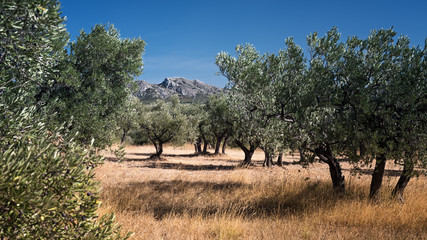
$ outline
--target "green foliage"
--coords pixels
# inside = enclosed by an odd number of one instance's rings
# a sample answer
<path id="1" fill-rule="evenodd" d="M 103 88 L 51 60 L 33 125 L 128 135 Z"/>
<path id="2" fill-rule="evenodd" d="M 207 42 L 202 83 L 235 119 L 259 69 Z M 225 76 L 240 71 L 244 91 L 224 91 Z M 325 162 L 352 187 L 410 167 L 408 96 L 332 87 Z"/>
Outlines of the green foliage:
<path id="1" fill-rule="evenodd" d="M 253 149 L 257 147 L 262 143 L 265 150 L 273 152 L 282 147 L 282 144 L 277 144 L 279 139 L 283 139 L 283 132 L 279 127 L 281 124 L 273 119 L 276 113 L 272 113 L 273 109 L 280 107 L 274 102 L 277 98 L 274 94 L 278 91 L 278 86 L 273 85 L 272 79 L 278 74 L 273 72 L 271 67 L 278 62 L 273 57 L 266 54 L 261 56 L 252 45 L 239 46 L 236 49 L 237 59 L 226 53 L 222 52 L 217 56 L 216 61 L 222 75 L 226 76 L 229 80 L 229 92 L 227 101 L 228 113 L 227 119 L 228 125 L 232 128 L 231 133 L 234 140 L 245 152 L 246 157 L 248 157 L 246 146 Z"/>
<path id="2" fill-rule="evenodd" d="M 180 107 L 181 107 L 181 112 L 184 116 L 185 114 L 187 124 L 186 125 L 186 133 L 184 134 L 187 138 L 186 142 L 193 143 L 195 143 L 197 138 L 200 136 L 199 130 L 199 126 L 204 119 L 204 118 L 206 114 L 203 108 L 203 105 L 195 103 L 182 103 Z"/>
<path id="3" fill-rule="evenodd" d="M 115 226 L 113 216 L 98 217 L 96 213 L 99 205 L 98 187 L 93 180 L 93 168 L 102 162 L 102 158 L 95 156 L 91 143 L 84 147 L 75 140 L 78 135 L 68 132 L 69 126 L 51 122 L 52 116 L 62 117 L 61 113 L 56 113 L 51 104 L 47 105 L 45 94 L 51 90 L 58 91 L 59 72 L 63 67 L 66 55 L 64 47 L 68 39 L 59 10 L 59 3 L 53 0 L 13 1 L 0 1 L 0 151 L 0 238 L 11 239 L 121 239 L 119 228 Z M 52 113 L 48 119 L 46 113 Z M 68 76 L 62 73 L 62 77 Z"/>
<path id="4" fill-rule="evenodd" d="M 217 146 L 227 136 L 231 135 L 232 131 L 232 122 L 229 104 L 227 97 L 227 95 L 223 94 L 213 95 L 208 98 L 208 100 L 203 108 L 205 115 L 200 127 L 200 131 L 203 131 L 204 137 L 206 139 L 211 139 L 211 143 L 215 142 Z"/>
<path id="5" fill-rule="evenodd" d="M 135 129 L 129 131 L 129 136 L 131 140 L 132 144 L 138 145 L 142 145 L 149 144 L 150 142 L 150 141 L 145 133 L 145 132 L 141 131 L 143 130 L 139 128 L 139 124 L 138 127 Z"/>
<path id="6" fill-rule="evenodd" d="M 63 67 L 61 77 L 45 96 L 46 101 L 50 102 L 50 107 L 59 114 L 58 122 L 66 121 L 73 119 L 73 131 L 79 132 L 78 140 L 87 145 L 94 137 L 96 147 L 102 147 L 111 144 L 116 128 L 118 116 L 121 108 L 125 105 L 129 95 L 129 89 L 134 77 L 139 75 L 142 70 L 142 55 L 145 44 L 142 39 L 121 39 L 118 30 L 114 26 L 96 25 L 89 34 L 82 31 L 75 42 L 70 44 L 70 52 L 67 62 Z"/>
<path id="7" fill-rule="evenodd" d="M 115 155 L 119 162 L 121 162 L 125 160 L 126 160 L 126 159 L 125 155 L 126 157 L 125 147 L 124 145 L 120 145 L 118 148 L 113 151 Z"/>
<path id="8" fill-rule="evenodd" d="M 345 42 L 341 41 L 337 28 L 333 28 L 320 38 L 316 32 L 307 37 L 310 55 L 309 64 L 306 64 L 301 48 L 295 44 L 291 37 L 286 40 L 286 49 L 276 54 L 259 54 L 252 45 L 236 46 L 236 58 L 222 51 L 215 59 L 221 74 L 228 78 L 231 96 L 229 100 L 234 126 L 233 133 L 236 138 L 257 139 L 264 148 L 275 150 L 286 146 L 299 149 L 303 154 L 307 151 L 313 153 L 306 159 L 313 160 L 316 155 L 328 164 L 336 174 L 341 174 L 339 164 L 335 159 L 336 155 L 346 156 L 357 162 L 369 163 L 380 156 L 384 159 L 404 160 L 406 165 L 420 164 L 425 167 L 427 143 L 426 138 L 426 46 L 423 51 L 418 47 L 409 47 L 410 40 L 404 35 L 396 39 L 396 34 L 392 29 L 372 31 L 368 38 L 364 40 L 352 37 Z M 291 124 L 279 124 L 271 119 L 277 119 Z M 377 179 L 383 179 L 381 174 Z M 290 143 L 283 144 L 283 140 Z"/>
<path id="9" fill-rule="evenodd" d="M 3 99 L 0 103 L 0 110 L 2 114 L 0 120 L 0 166 L 0 236 L 9 239 L 52 239 L 56 238 L 77 239 L 120 239 L 119 230 L 114 224 L 112 216 L 98 217 L 96 211 L 99 205 L 98 187 L 93 181 L 93 168 L 102 162 L 101 158 L 95 155 L 92 148 L 84 148 L 78 145 L 73 138 L 60 127 L 53 129 L 47 129 L 44 123 L 44 119 L 38 117 L 35 113 L 35 107 L 19 108 L 14 107 L 15 101 L 21 101 L 26 95 L 22 93 L 22 97 Z"/>
<path id="10" fill-rule="evenodd" d="M 63 48 L 68 40 L 68 34 L 65 29 L 63 23 L 64 19 L 60 15 L 58 2 L 53 0 L 18 1 L 14 0 L 0 0 L 0 91 L 16 92 L 23 88 L 36 94 L 37 90 L 40 85 L 52 82 L 56 75 L 55 68 L 58 64 L 58 60 L 63 54 Z M 33 95 L 30 95 L 20 104 L 24 106 L 28 103 L 34 103 Z"/>
<path id="11" fill-rule="evenodd" d="M 131 96 L 124 102 L 124 104 L 120 106 L 116 114 L 117 123 L 118 129 L 119 127 L 119 132 L 121 143 L 123 145 L 127 137 L 129 131 L 138 127 L 138 121 L 139 115 L 142 111 L 143 106 L 139 99 L 135 97 Z"/>
<path id="12" fill-rule="evenodd" d="M 156 149 L 156 154 L 152 156 L 159 158 L 163 151 L 163 144 L 168 143 L 172 143 L 176 145 L 181 145 L 185 143 L 188 138 L 187 134 L 189 126 L 187 117 L 183 114 L 181 109 L 182 107 L 177 96 L 170 102 L 165 102 L 161 100 L 157 101 L 157 103 L 148 106 L 141 115 L 140 124 L 140 128 L 147 138 L 152 142 Z"/>

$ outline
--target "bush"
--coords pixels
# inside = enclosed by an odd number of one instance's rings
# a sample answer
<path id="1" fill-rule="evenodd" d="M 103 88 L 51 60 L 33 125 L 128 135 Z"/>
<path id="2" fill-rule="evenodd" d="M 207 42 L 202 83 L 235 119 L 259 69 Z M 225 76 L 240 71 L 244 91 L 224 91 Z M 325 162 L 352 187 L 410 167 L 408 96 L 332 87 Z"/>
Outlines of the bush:
<path id="1" fill-rule="evenodd" d="M 71 137 L 59 127 L 52 130 L 47 129 L 42 118 L 36 116 L 34 107 L 19 108 L 9 108 L 22 98 L 17 98 L 6 103 L 0 101 L 0 149 L 0 238 L 13 239 L 120 239 L 119 227 L 114 226 L 112 215 L 99 218 L 96 213 L 100 203 L 99 201 L 97 184 L 93 180 L 93 168 L 102 162 L 102 158 L 95 155 L 92 147 L 85 148 L 77 145 Z"/>

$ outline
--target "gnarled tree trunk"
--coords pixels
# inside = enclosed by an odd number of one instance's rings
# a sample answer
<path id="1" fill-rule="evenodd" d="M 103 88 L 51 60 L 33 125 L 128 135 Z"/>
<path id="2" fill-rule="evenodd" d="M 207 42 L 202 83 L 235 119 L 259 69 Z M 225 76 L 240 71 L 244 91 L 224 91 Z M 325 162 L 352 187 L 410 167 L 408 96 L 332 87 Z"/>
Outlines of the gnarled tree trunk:
<path id="1" fill-rule="evenodd" d="M 151 155 L 150 158 L 156 160 L 156 159 L 160 159 L 163 152 L 163 142 L 159 142 L 157 143 L 153 141 L 154 147 L 155 145 L 156 153 Z"/>
<path id="2" fill-rule="evenodd" d="M 264 166 L 268 167 L 272 167 L 273 165 L 272 156 L 268 151 L 264 151 L 265 155 L 265 159 L 263 165 Z"/>
<path id="3" fill-rule="evenodd" d="M 197 154 L 201 154 L 202 152 L 202 138 L 200 137 L 199 136 L 196 140 L 195 145 L 194 143 L 195 147 L 195 153 Z"/>
<path id="4" fill-rule="evenodd" d="M 331 179 L 333 184 L 333 188 L 338 192 L 344 192 L 345 190 L 345 177 L 343 176 L 341 167 L 338 161 L 333 155 L 332 151 L 328 143 L 325 146 L 319 147 L 314 150 L 316 154 L 322 162 L 328 163 Z"/>
<path id="5" fill-rule="evenodd" d="M 206 155 L 208 153 L 207 151 L 208 145 L 208 141 L 207 141 L 205 136 L 202 134 L 203 145 L 203 149 L 202 154 Z"/>
<path id="6" fill-rule="evenodd" d="M 372 173 L 372 178 L 370 188 L 370 193 L 369 195 L 371 199 L 378 199 L 379 197 L 379 191 L 381 187 L 385 169 L 386 163 L 386 155 L 384 154 L 379 154 L 377 158 L 376 157 L 376 162 L 373 174 Z"/>
<path id="7" fill-rule="evenodd" d="M 127 136 L 127 134 L 129 130 L 127 129 L 123 129 L 123 133 L 121 139 L 121 144 L 122 146 L 125 141 Z"/>
<path id="8" fill-rule="evenodd" d="M 243 161 L 238 165 L 243 166 L 248 166 L 252 165 L 252 162 L 251 162 L 253 154 L 256 149 L 256 144 L 252 143 L 249 144 L 249 149 L 241 142 L 237 140 L 235 140 L 235 143 L 244 151 L 245 157 Z"/>
<path id="9" fill-rule="evenodd" d="M 229 139 L 229 138 L 228 134 L 224 139 L 224 141 L 222 147 L 222 154 L 225 154 L 225 151 L 228 139 Z"/>
<path id="10" fill-rule="evenodd" d="M 219 153 L 221 145 L 221 144 L 223 137 L 218 137 L 216 138 L 215 149 L 214 154 L 217 155 L 221 153 Z"/>
<path id="11" fill-rule="evenodd" d="M 283 154 L 281 151 L 278 156 L 277 163 L 278 166 L 283 166 Z"/>
<path id="12" fill-rule="evenodd" d="M 273 155 L 268 149 L 268 148 L 261 147 L 261 148 L 264 152 L 265 158 L 264 160 L 263 167 L 272 167 L 273 165 Z"/>
<path id="13" fill-rule="evenodd" d="M 406 187 L 409 182 L 414 171 L 414 162 L 411 160 L 413 159 L 405 159 L 404 162 L 404 167 L 400 177 L 391 195 L 397 198 L 402 202 L 404 201 L 403 194 Z"/>

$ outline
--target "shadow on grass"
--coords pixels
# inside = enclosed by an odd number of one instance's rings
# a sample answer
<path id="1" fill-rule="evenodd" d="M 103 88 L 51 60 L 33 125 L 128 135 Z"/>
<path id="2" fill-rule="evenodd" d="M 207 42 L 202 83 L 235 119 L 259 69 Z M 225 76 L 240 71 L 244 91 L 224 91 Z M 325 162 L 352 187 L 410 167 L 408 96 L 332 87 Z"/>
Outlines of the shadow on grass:
<path id="1" fill-rule="evenodd" d="M 336 195 L 330 185 L 324 182 L 305 182 L 297 187 L 293 186 L 288 189 L 286 185 L 270 185 L 248 184 L 236 182 L 227 182 L 217 183 L 202 181 L 191 181 L 173 180 L 171 181 L 152 181 L 135 183 L 130 183 L 124 186 L 106 188 L 103 194 L 107 194 L 107 204 L 113 205 L 115 211 L 138 212 L 148 214 L 159 220 L 171 215 L 183 215 L 208 217 L 213 215 L 242 216 L 246 218 L 273 216 L 281 217 L 306 213 L 312 211 L 316 211 L 320 208 L 332 208 L 340 198 L 357 198 L 356 194 Z"/>
<path id="2" fill-rule="evenodd" d="M 165 154 L 165 153 L 161 155 L 165 157 L 186 157 L 190 158 L 202 156 L 219 156 L 212 153 L 202 154 L 195 153 L 189 154 Z M 138 153 L 128 152 L 127 154 L 128 156 L 132 155 L 139 156 L 150 156 L 154 153 Z"/>
<path id="3" fill-rule="evenodd" d="M 127 152 L 126 154 L 127 156 L 131 155 L 140 156 L 150 156 L 154 153 L 137 153 Z"/>
<path id="4" fill-rule="evenodd" d="M 349 171 L 350 171 L 351 174 L 370 175 L 372 175 L 374 170 L 372 169 L 344 169 L 342 170 Z M 403 170 L 395 170 L 385 169 L 384 171 L 384 175 L 386 176 L 397 177 L 401 175 L 402 171 Z"/>
<path id="5" fill-rule="evenodd" d="M 218 165 L 194 165 L 190 164 L 174 163 L 160 163 L 156 162 L 152 164 L 144 167 L 152 168 L 169 169 L 185 170 L 194 171 L 210 170 L 212 171 L 223 170 L 234 170 L 236 166 Z"/>
<path id="6" fill-rule="evenodd" d="M 137 161 L 141 162 L 146 161 L 153 161 L 152 159 L 148 157 L 149 158 L 130 158 L 129 157 L 125 158 L 122 162 L 128 162 Z M 119 159 L 115 157 L 105 157 L 105 161 L 118 162 L 119 162 Z"/>
<path id="7" fill-rule="evenodd" d="M 184 157 L 191 158 L 201 156 L 198 154 L 195 153 L 191 154 L 163 154 L 163 156 L 168 157 Z"/>

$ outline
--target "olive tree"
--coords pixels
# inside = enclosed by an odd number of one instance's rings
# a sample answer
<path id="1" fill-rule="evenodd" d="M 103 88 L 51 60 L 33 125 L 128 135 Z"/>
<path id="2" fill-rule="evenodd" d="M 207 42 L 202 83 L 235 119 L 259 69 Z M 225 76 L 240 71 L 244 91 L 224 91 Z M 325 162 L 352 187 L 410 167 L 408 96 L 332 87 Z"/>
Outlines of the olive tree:
<path id="1" fill-rule="evenodd" d="M 68 39 L 59 10 L 59 2 L 51 0 L 13 1 L 0 1 L 0 113 L 0 238 L 11 239 L 120 239 L 119 229 L 114 226 L 113 215 L 99 218 L 96 213 L 99 206 L 98 186 L 93 180 L 93 167 L 102 162 L 101 158 L 95 155 L 91 145 L 82 146 L 75 142 L 75 135 L 69 133 L 63 124 L 51 125 L 46 115 L 46 106 L 37 101 L 41 86 L 52 85 L 58 75 L 58 63 L 62 61 L 64 44 Z"/>
<path id="2" fill-rule="evenodd" d="M 216 95 L 210 96 L 204 107 L 205 112 L 206 111 L 207 115 L 206 124 L 207 130 L 211 134 L 215 141 L 215 149 L 214 154 L 220 154 L 221 143 L 231 134 L 231 127 L 228 121 L 229 119 L 230 111 L 226 96 L 221 94 L 222 95 Z"/>
<path id="3" fill-rule="evenodd" d="M 130 130 L 138 127 L 138 119 L 139 115 L 142 111 L 143 106 L 139 99 L 133 96 L 129 96 L 127 100 L 125 101 L 123 105 L 119 106 L 120 108 L 116 114 L 117 124 L 121 134 L 120 139 L 120 144 L 123 145 L 127 137 Z"/>
<path id="4" fill-rule="evenodd" d="M 260 135 L 261 127 L 267 124 L 263 114 L 259 110 L 259 104 L 264 102 L 262 98 L 267 95 L 263 92 L 269 90 L 265 88 L 265 56 L 261 56 L 252 45 L 247 44 L 243 46 L 239 44 L 236 48 L 236 58 L 225 52 L 219 53 L 216 58 L 216 63 L 218 66 L 221 74 L 229 80 L 228 86 L 230 90 L 227 95 L 228 99 L 229 112 L 228 121 L 230 126 L 232 126 L 232 138 L 236 144 L 244 151 L 245 157 L 241 165 L 246 166 L 251 164 L 252 155 L 260 143 Z"/>
<path id="5" fill-rule="evenodd" d="M 289 135 L 288 123 L 294 121 L 290 114 L 291 106 L 295 107 L 294 94 L 300 83 L 299 81 L 303 73 L 304 64 L 301 50 L 293 43 L 292 39 L 286 39 L 289 46 L 289 52 L 281 51 L 278 55 L 270 54 L 260 55 L 252 45 L 236 46 L 236 58 L 227 53 L 222 52 L 217 57 L 217 63 L 221 73 L 228 78 L 230 90 L 230 106 L 232 117 L 230 121 L 233 128 L 232 132 L 237 145 L 239 145 L 245 153 L 245 164 L 249 164 L 254 150 L 259 146 L 264 150 L 266 157 L 265 166 L 272 166 L 272 158 L 280 148 L 281 152 L 288 145 L 284 143 Z"/>
<path id="6" fill-rule="evenodd" d="M 82 30 L 76 41 L 71 43 L 69 47 L 70 51 L 68 58 L 61 68 L 61 77 L 57 80 L 52 88 L 47 89 L 44 98 L 58 115 L 56 121 L 62 122 L 70 119 L 74 122 L 72 131 L 79 132 L 77 139 L 86 145 L 91 139 L 95 138 L 95 146 L 102 147 L 111 144 L 117 124 L 116 119 L 117 113 L 127 100 L 130 93 L 129 86 L 132 82 L 134 77 L 140 75 L 142 70 L 142 56 L 145 44 L 142 39 L 121 39 L 119 32 L 113 25 L 95 25 L 88 34 Z"/>
<path id="7" fill-rule="evenodd" d="M 200 103 L 195 103 L 191 104 L 184 104 L 180 105 L 182 114 L 185 115 L 187 123 L 186 126 L 186 132 L 184 133 L 186 137 L 186 142 L 193 143 L 195 147 L 195 154 L 199 154 L 202 153 L 201 145 L 202 143 L 202 139 L 201 135 L 199 131 L 199 127 L 202 122 L 204 119 L 205 115 L 206 115 L 204 110 Z"/>
<path id="8" fill-rule="evenodd" d="M 404 168 L 400 179 L 393 193 L 401 197 L 404 189 L 413 173 L 413 169 L 416 164 L 426 162 L 425 120 L 426 116 L 426 90 L 425 50 L 409 46 L 410 40 L 404 36 L 395 39 L 396 33 L 393 29 L 372 31 L 367 39 L 359 41 L 354 54 L 358 60 L 348 77 L 349 85 L 345 92 L 353 113 L 354 123 L 354 130 L 349 136 L 350 151 L 346 153 L 354 159 L 370 163 L 375 159 L 375 166 L 372 176 L 370 191 L 370 198 L 378 198 L 387 160 L 404 160 Z"/>
<path id="9" fill-rule="evenodd" d="M 29 237 L 39 239 L 48 239 L 63 238 L 72 239 L 76 238 L 87 239 L 121 239 L 119 229 L 115 226 L 112 214 L 100 218 L 96 212 L 99 206 L 99 187 L 93 179 L 93 169 L 102 162 L 102 158 L 95 155 L 94 149 L 90 146 L 82 146 L 75 142 L 74 135 L 70 135 L 61 125 L 54 128 L 48 128 L 45 123 L 46 119 L 37 115 L 35 106 L 15 109 L 14 103 L 26 97 L 24 93 L 22 96 L 5 99 L 0 103 L 0 110 L 2 114 L 0 121 L 0 166 L 0 226 L 0 237 L 8 239 L 25 239 Z"/>
<path id="10" fill-rule="evenodd" d="M 310 64 L 304 79 L 306 90 L 300 93 L 296 93 L 300 98 L 298 101 L 301 107 L 297 110 L 296 119 L 298 130 L 301 134 L 300 142 L 303 154 L 306 150 L 312 153 L 308 160 L 313 160 L 315 156 L 328 165 L 333 187 L 338 191 L 344 191 L 345 187 L 344 177 L 341 168 L 337 155 L 341 153 L 344 140 L 346 136 L 345 129 L 349 123 L 347 118 L 346 105 L 342 89 L 345 84 L 345 77 L 342 75 L 345 50 L 345 44 L 340 41 L 340 35 L 335 27 L 324 35 L 324 36 L 319 38 L 316 33 L 311 34 L 307 39 L 311 55 Z M 305 156 L 310 156 L 307 152 Z"/>
<path id="11" fill-rule="evenodd" d="M 56 71 L 57 69 L 59 60 L 64 56 L 63 51 L 64 47 L 68 40 L 68 34 L 64 26 L 64 20 L 60 15 L 60 4 L 56 1 L 37 0 L 35 1 L 16 1 L 0 0 L 0 62 L 1 66 L 0 71 L 0 93 L 11 92 L 14 94 L 21 89 L 25 88 L 26 92 L 31 92 L 24 101 L 20 105 L 34 104 L 34 99 L 37 92 L 41 85 L 46 84 L 51 84 L 57 75 Z"/>
<path id="12" fill-rule="evenodd" d="M 160 159 L 163 152 L 163 147 L 165 143 L 173 143 L 179 145 L 184 144 L 187 139 L 187 124 L 188 124 L 186 116 L 182 113 L 179 100 L 176 96 L 171 102 L 166 102 L 162 100 L 158 100 L 155 104 L 150 105 L 145 108 L 143 114 L 141 114 L 140 123 L 140 128 L 154 146 L 156 151 L 151 157 L 154 159 Z"/>
<path id="13" fill-rule="evenodd" d="M 304 108 L 301 129 L 307 132 L 308 140 L 308 147 L 313 146 L 311 150 L 322 160 L 329 164 L 334 186 L 336 186 L 334 179 L 338 180 L 338 189 L 343 188 L 344 181 L 336 155 L 344 156 L 355 162 L 372 163 L 375 159 L 375 165 L 371 180 L 370 193 L 370 198 L 378 198 L 387 160 L 397 160 L 404 159 L 404 167 L 401 178 L 397 184 L 394 193 L 401 195 L 413 172 L 414 165 L 418 162 L 426 162 L 425 154 L 426 144 L 424 131 L 425 125 L 425 88 L 426 84 L 423 63 L 426 53 L 418 48 L 409 48 L 409 39 L 403 36 L 395 40 L 395 33 L 392 29 L 373 31 L 365 41 L 352 36 L 345 42 L 340 42 L 338 31 L 335 27 L 322 38 L 318 38 L 316 33 L 309 36 L 308 40 L 311 56 L 310 65 L 307 76 L 307 81 L 312 90 L 312 99 Z"/>

